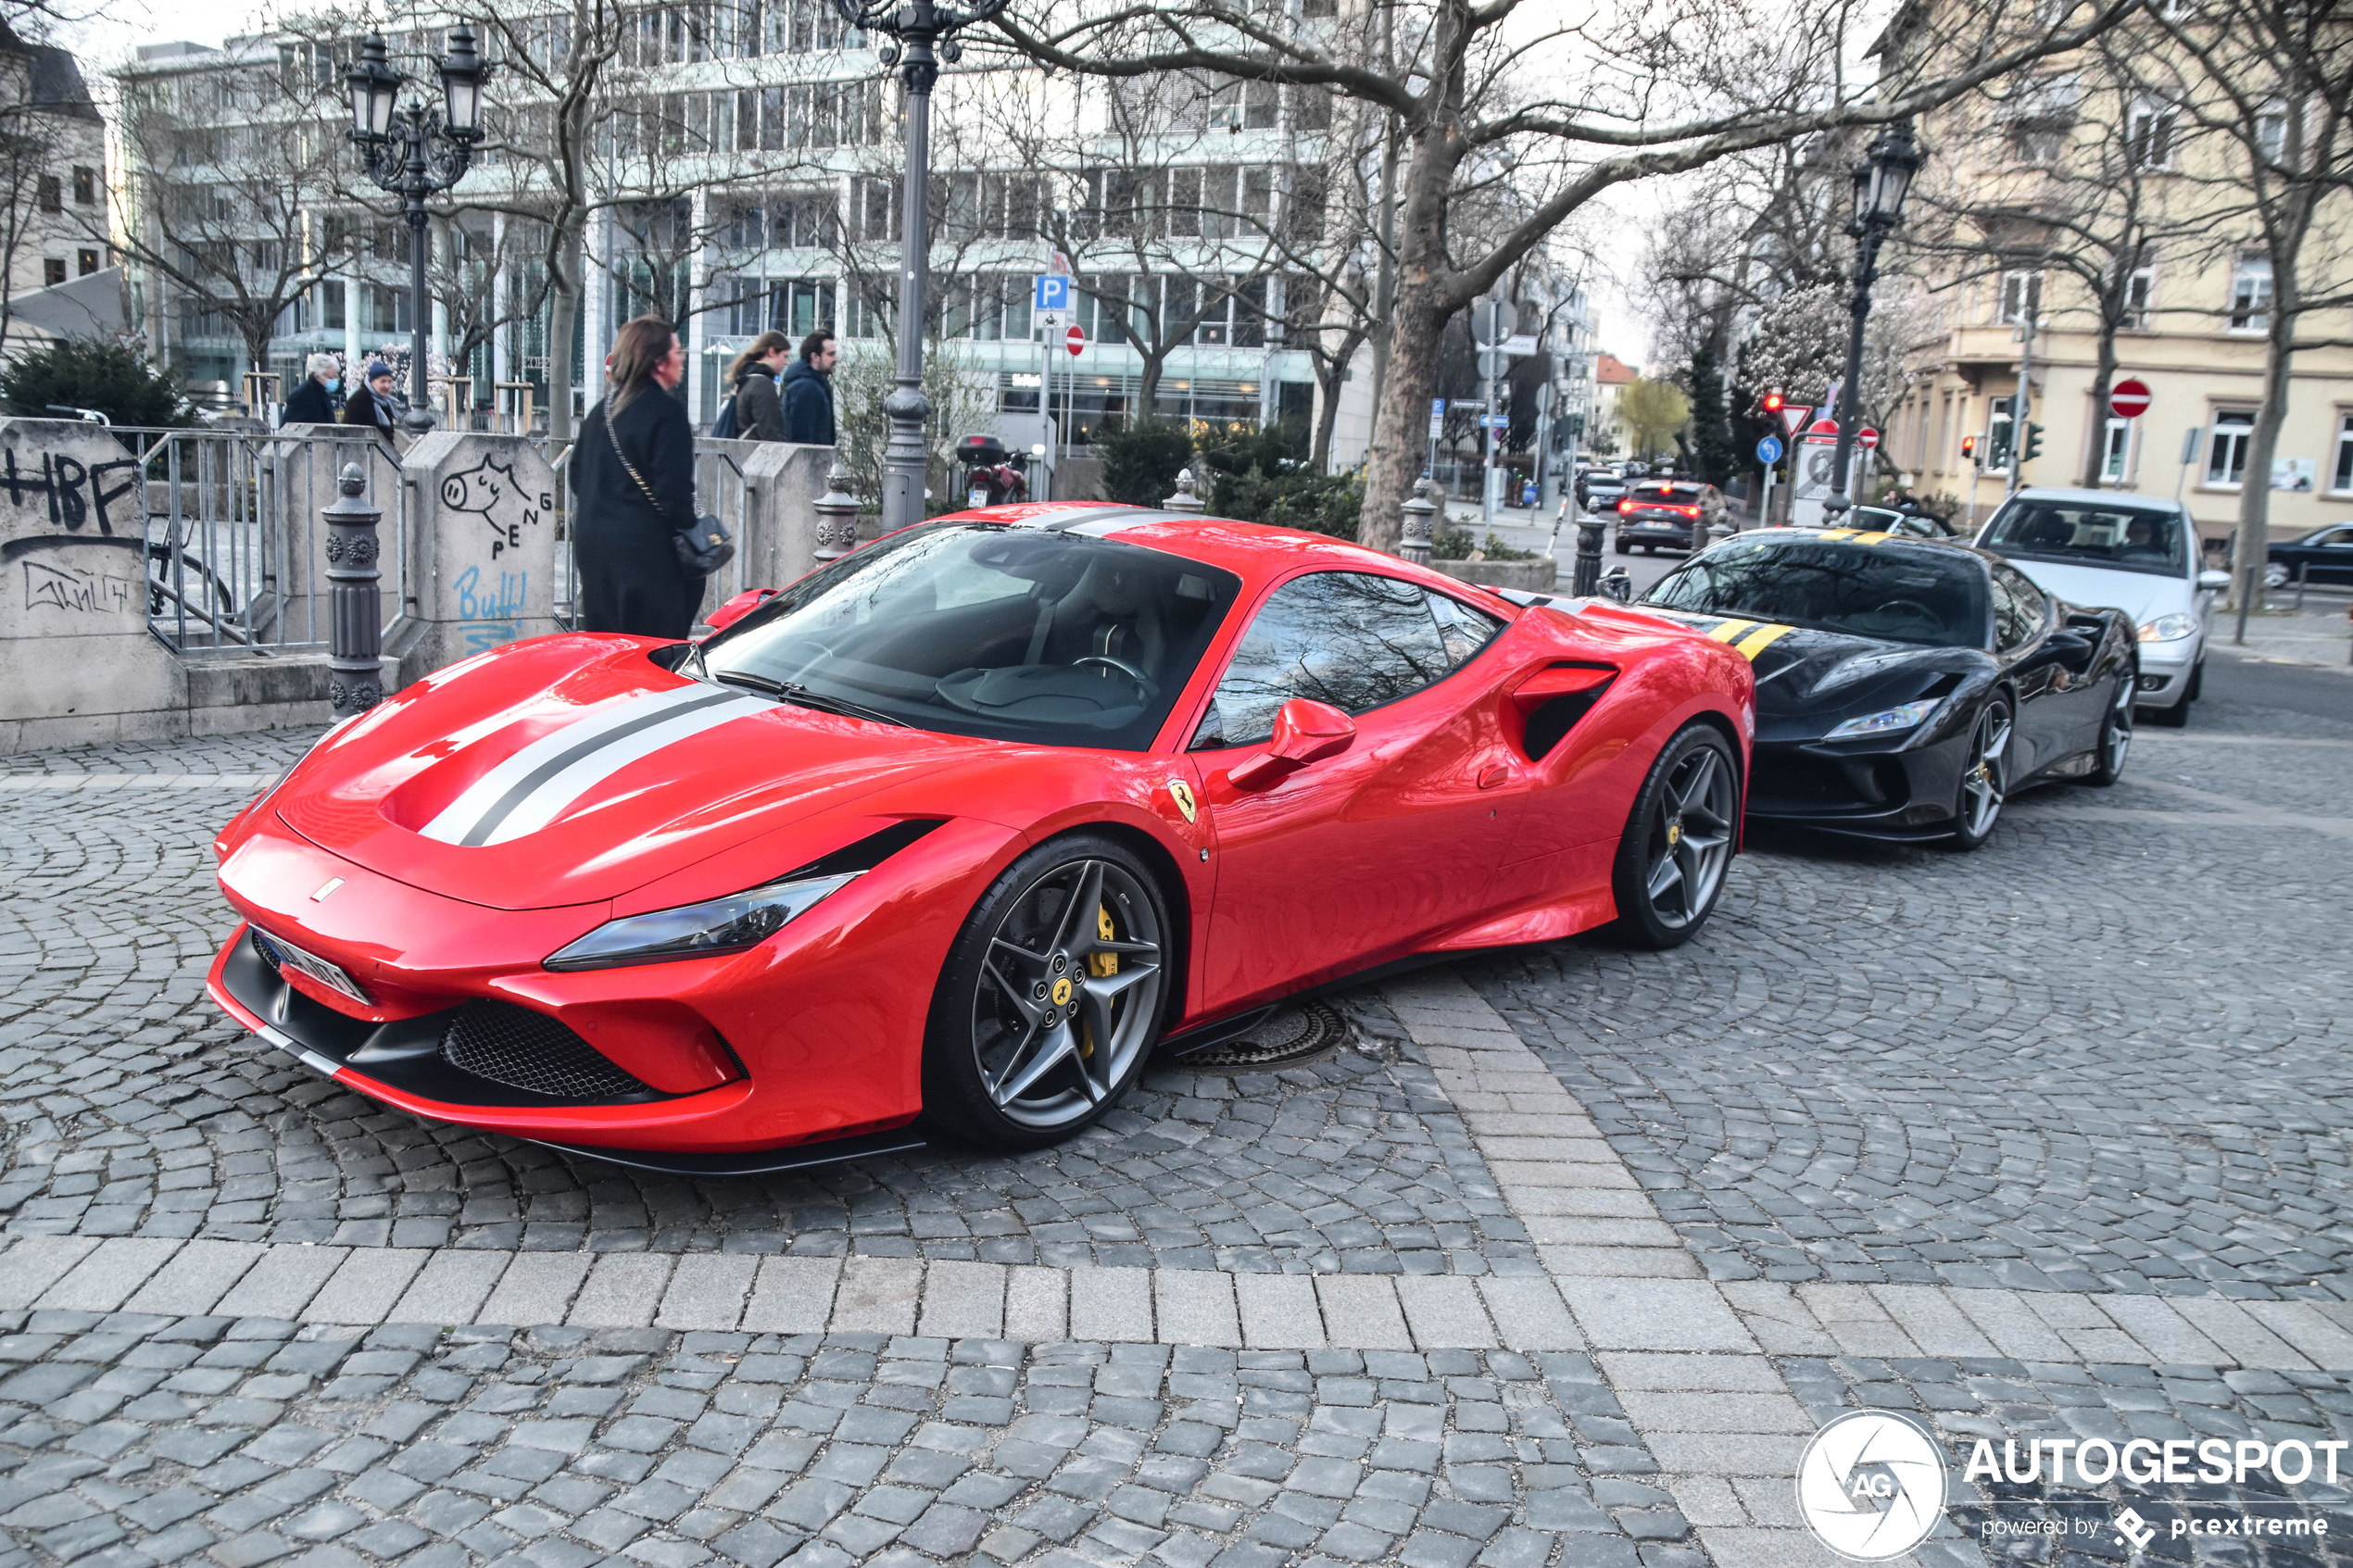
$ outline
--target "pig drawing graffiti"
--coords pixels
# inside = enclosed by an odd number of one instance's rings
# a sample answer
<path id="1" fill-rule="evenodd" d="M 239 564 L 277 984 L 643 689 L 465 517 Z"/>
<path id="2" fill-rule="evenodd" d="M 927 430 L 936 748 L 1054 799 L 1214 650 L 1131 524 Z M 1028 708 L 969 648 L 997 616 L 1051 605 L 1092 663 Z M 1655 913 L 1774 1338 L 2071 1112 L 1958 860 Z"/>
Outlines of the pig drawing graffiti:
<path id="1" fill-rule="evenodd" d="M 495 561 L 508 550 L 521 548 L 523 528 L 537 526 L 543 514 L 552 509 L 553 495 L 543 493 L 535 496 L 518 481 L 511 462 L 498 462 L 486 456 L 472 468 L 446 476 L 439 488 L 440 502 L 444 509 L 479 519 L 490 535 L 490 556 Z"/>

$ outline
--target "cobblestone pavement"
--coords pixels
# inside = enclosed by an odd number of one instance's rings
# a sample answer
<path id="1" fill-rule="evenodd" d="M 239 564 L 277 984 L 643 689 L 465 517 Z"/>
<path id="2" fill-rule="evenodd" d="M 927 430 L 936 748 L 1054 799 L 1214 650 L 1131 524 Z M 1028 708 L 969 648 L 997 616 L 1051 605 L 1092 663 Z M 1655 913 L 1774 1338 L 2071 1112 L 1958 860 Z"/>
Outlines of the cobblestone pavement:
<path id="1" fill-rule="evenodd" d="M 1724 908 L 1695 947 L 1662 959 L 1591 939 L 1482 957 L 1457 966 L 1576 1093 L 1712 1276 L 2272 1298 L 2349 1297 L 2347 1120 L 2353 1110 L 2345 951 L 2353 930 L 2343 891 L 2353 880 L 2353 816 L 2344 794 L 2353 727 L 2208 705 L 2185 735 L 2141 729 L 2131 773 L 2112 791 L 2061 785 L 2019 797 L 1990 847 L 1972 856 L 1758 834 L 1738 868 Z"/>

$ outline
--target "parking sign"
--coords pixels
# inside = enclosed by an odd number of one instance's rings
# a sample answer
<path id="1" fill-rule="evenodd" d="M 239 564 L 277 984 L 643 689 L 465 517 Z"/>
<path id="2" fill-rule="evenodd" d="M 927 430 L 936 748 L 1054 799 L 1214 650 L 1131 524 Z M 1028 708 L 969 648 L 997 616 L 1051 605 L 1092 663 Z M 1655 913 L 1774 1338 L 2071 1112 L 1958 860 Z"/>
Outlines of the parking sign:
<path id="1" fill-rule="evenodd" d="M 1035 276 L 1034 309 L 1040 311 L 1065 311 L 1070 308 L 1072 278 L 1066 274 L 1049 273 Z"/>

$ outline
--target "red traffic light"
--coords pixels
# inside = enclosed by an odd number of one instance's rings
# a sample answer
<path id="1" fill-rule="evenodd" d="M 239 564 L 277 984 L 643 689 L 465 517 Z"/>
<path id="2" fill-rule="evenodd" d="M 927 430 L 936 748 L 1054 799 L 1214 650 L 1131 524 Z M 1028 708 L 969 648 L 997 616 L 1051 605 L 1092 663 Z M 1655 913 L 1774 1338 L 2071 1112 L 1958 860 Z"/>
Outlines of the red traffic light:
<path id="1" fill-rule="evenodd" d="M 1977 440 L 1976 436 L 1971 434 L 1962 436 L 1960 450 L 1962 457 L 1966 458 L 1973 458 Z"/>
<path id="2" fill-rule="evenodd" d="M 1770 390 L 1764 395 L 1761 404 L 1762 411 L 1768 415 L 1777 415 L 1780 413 L 1785 404 L 1784 395 L 1779 390 Z"/>

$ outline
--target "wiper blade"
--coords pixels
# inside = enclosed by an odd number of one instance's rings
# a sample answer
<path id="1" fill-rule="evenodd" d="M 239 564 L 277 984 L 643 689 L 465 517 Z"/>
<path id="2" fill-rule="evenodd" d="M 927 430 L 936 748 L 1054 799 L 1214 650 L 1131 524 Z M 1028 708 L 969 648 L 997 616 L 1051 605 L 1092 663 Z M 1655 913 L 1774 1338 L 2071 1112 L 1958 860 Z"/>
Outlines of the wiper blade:
<path id="1" fill-rule="evenodd" d="M 747 671 L 731 671 L 715 672 L 712 679 L 771 695 L 796 705 L 899 727 L 911 727 L 906 720 L 832 695 L 817 692 L 801 684 L 786 682 Z"/>

